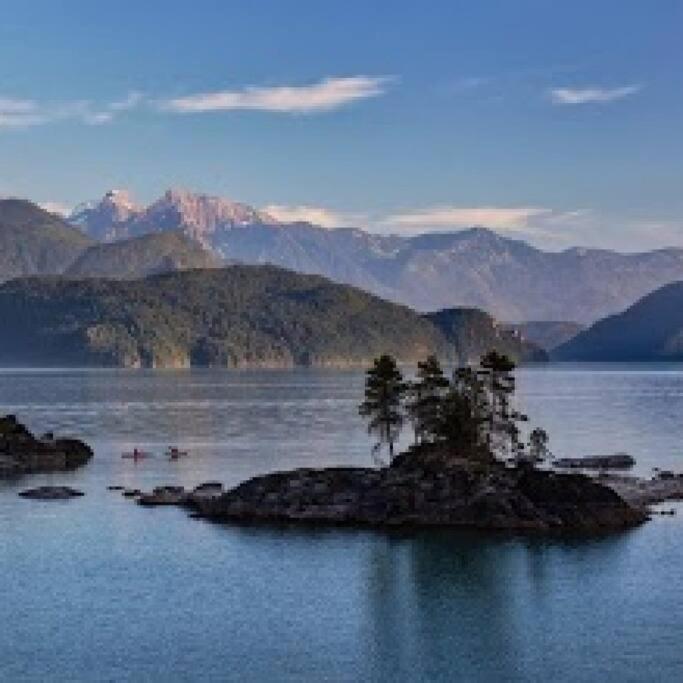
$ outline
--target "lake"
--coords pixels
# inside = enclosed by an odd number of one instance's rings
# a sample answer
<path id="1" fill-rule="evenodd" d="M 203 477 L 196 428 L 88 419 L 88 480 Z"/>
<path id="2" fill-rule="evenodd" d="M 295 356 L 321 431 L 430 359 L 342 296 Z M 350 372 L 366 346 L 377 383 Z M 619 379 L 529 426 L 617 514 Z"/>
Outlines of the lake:
<path id="1" fill-rule="evenodd" d="M 86 467 L 68 474 L 38 475 L 0 484 L 0 681 L 445 681 L 680 681 L 683 677 L 683 525 L 678 517 L 658 517 L 639 529 L 604 539 L 562 541 L 438 531 L 405 535 L 345 530 L 290 530 L 222 526 L 194 520 L 175 508 L 144 509 L 106 489 L 111 483 L 144 489 L 171 482 L 190 486 L 215 478 L 229 485 L 261 472 L 292 467 L 371 463 L 370 443 L 356 409 L 362 393 L 363 374 L 355 371 L 219 371 L 11 370 L 0 370 L 0 414 L 14 412 L 33 429 L 82 437 L 93 445 L 97 455 Z M 683 365 L 547 365 L 518 371 L 519 401 L 533 423 L 547 428 L 556 456 L 625 451 L 637 457 L 639 473 L 648 474 L 653 466 L 683 470 Z M 68 484 L 84 490 L 86 497 L 66 502 L 39 502 L 18 498 L 18 490 L 43 483 Z M 136 445 L 158 454 L 137 464 L 119 456 Z M 170 462 L 161 454 L 170 443 L 190 450 L 190 457 Z"/>

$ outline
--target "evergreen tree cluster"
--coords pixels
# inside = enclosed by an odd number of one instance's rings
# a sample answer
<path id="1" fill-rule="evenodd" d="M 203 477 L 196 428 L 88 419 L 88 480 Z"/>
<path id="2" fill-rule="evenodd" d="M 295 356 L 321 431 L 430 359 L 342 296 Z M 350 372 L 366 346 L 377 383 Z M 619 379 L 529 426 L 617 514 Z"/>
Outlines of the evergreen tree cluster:
<path id="1" fill-rule="evenodd" d="M 368 432 L 378 438 L 372 452 L 377 453 L 386 443 L 391 460 L 394 456 L 395 446 L 406 421 L 412 426 L 416 448 L 433 447 L 459 458 L 479 461 L 482 465 L 498 459 L 529 463 L 539 462 L 548 456 L 548 436 L 544 430 L 536 428 L 531 431 L 526 444 L 522 441 L 520 424 L 528 421 L 527 416 L 515 409 L 513 399 L 515 391 L 514 362 L 506 356 L 492 350 L 482 357 L 478 366 L 462 366 L 455 369 L 449 379 L 435 356 L 430 356 L 418 363 L 415 379 L 405 380 L 394 358 L 388 354 L 377 358 L 366 374 L 365 399 L 359 407 L 359 413 L 368 420 Z"/>

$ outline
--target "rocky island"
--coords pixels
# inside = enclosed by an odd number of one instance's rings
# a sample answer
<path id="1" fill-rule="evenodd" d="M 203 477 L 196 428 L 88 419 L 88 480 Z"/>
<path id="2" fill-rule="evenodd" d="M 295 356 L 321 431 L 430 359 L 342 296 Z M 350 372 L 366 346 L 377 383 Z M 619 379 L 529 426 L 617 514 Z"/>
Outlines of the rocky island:
<path id="1" fill-rule="evenodd" d="M 367 374 L 365 398 L 358 412 L 367 419 L 369 432 L 378 436 L 375 452 L 388 445 L 390 461 L 377 467 L 306 468 L 257 476 L 225 492 L 218 483 L 206 484 L 189 493 L 176 486 L 165 486 L 137 497 L 141 506 L 180 505 L 190 508 L 195 516 L 218 522 L 325 525 L 385 528 L 454 527 L 521 532 L 597 534 L 622 530 L 639 524 L 649 518 L 645 508 L 628 502 L 611 487 L 582 473 L 561 473 L 535 466 L 547 456 L 547 435 L 539 428 L 530 430 L 527 444 L 522 443 L 517 423 L 527 421 L 509 402 L 514 391 L 513 363 L 507 357 L 492 351 L 481 359 L 479 367 L 459 367 L 448 380 L 434 356 L 418 364 L 417 379 L 406 383 L 393 357 L 380 356 Z M 415 445 L 394 457 L 394 444 L 405 419 L 415 429 Z"/>
<path id="2" fill-rule="evenodd" d="M 0 418 L 0 478 L 16 476 L 32 473 L 63 471 L 74 469 L 87 463 L 93 455 L 91 448 L 83 442 L 75 439 L 55 438 L 50 432 L 39 438 L 35 436 L 12 414 Z"/>
<path id="3" fill-rule="evenodd" d="M 423 458 L 408 454 L 397 458 L 390 466 L 382 468 L 350 468 L 302 469 L 256 477 L 227 492 L 212 498 L 188 498 L 185 502 L 201 516 L 214 521 L 327 524 L 391 528 L 447 526 L 495 530 L 580 533 L 597 533 L 620 530 L 642 523 L 648 516 L 643 510 L 629 505 L 611 489 L 582 474 L 563 474 L 524 466 L 509 468 L 501 464 L 485 473 L 465 461 L 445 460 L 439 457 Z"/>

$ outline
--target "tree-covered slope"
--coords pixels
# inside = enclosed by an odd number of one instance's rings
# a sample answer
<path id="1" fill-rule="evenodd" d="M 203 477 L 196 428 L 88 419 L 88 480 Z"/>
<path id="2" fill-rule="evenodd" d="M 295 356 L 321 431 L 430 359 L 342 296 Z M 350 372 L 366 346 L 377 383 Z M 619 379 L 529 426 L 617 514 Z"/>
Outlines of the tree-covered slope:
<path id="1" fill-rule="evenodd" d="M 93 245 L 81 254 L 65 273 L 68 277 L 94 277 L 135 279 L 155 274 L 185 270 L 217 267 L 220 263 L 218 258 L 206 250 L 197 242 L 180 232 L 164 232 L 166 233 L 151 234 L 128 240 Z"/>
<path id="2" fill-rule="evenodd" d="M 620 314 L 605 318 L 554 351 L 552 355 L 559 360 L 594 361 L 638 361 L 683 360 L 683 282 L 677 282 L 661 288 L 644 297 Z"/>
<path id="3" fill-rule="evenodd" d="M 453 343 L 455 326 L 438 325 L 408 308 L 388 302 L 349 286 L 336 284 L 318 276 L 303 275 L 269 266 L 233 266 L 221 269 L 188 271 L 159 275 L 136 281 L 121 281 L 94 279 L 72 280 L 56 277 L 15 280 L 0 287 L 0 317 L 5 324 L 0 335 L 0 364 L 140 366 L 166 367 L 199 366 L 265 366 L 365 364 L 380 353 L 390 353 L 404 361 L 413 361 L 433 352 L 448 360 L 457 360 L 459 347 Z M 519 341 L 516 346 L 500 347 L 522 361 L 534 355 L 537 349 Z M 478 350 L 474 341 L 467 347 L 474 355 L 489 349 L 492 337 L 482 335 L 482 346 Z M 478 324 L 487 319 L 491 328 L 496 322 L 482 313 Z"/>
<path id="4" fill-rule="evenodd" d="M 448 340 L 460 360 L 469 363 L 478 362 L 483 352 L 494 349 L 513 358 L 531 361 L 546 361 L 546 354 L 538 347 L 523 340 L 518 332 L 500 324 L 488 314 L 478 309 L 468 308 L 458 308 L 456 309 L 446 309 L 424 315 L 424 317 L 437 327 Z"/>
<path id="5" fill-rule="evenodd" d="M 15 199 L 0 200 L 0 281 L 28 275 L 53 274 L 62 273 L 77 257 L 85 249 L 92 244 L 92 240 L 57 216 L 50 213 L 27 201 Z"/>

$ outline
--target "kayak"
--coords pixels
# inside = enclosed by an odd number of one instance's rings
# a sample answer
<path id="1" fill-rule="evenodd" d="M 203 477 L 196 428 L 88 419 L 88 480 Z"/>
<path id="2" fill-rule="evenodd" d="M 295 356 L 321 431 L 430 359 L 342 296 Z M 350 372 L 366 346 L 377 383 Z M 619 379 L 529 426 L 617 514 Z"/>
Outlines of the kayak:
<path id="1" fill-rule="evenodd" d="M 177 459 L 180 457 L 184 457 L 188 455 L 188 451 L 182 451 L 177 448 L 173 447 L 169 447 L 166 452 L 170 459 Z"/>
<path id="2" fill-rule="evenodd" d="M 151 454 L 146 452 L 140 451 L 136 451 L 132 452 L 126 452 L 122 453 L 121 457 L 125 459 L 133 459 L 135 460 L 145 458 L 150 456 Z"/>

